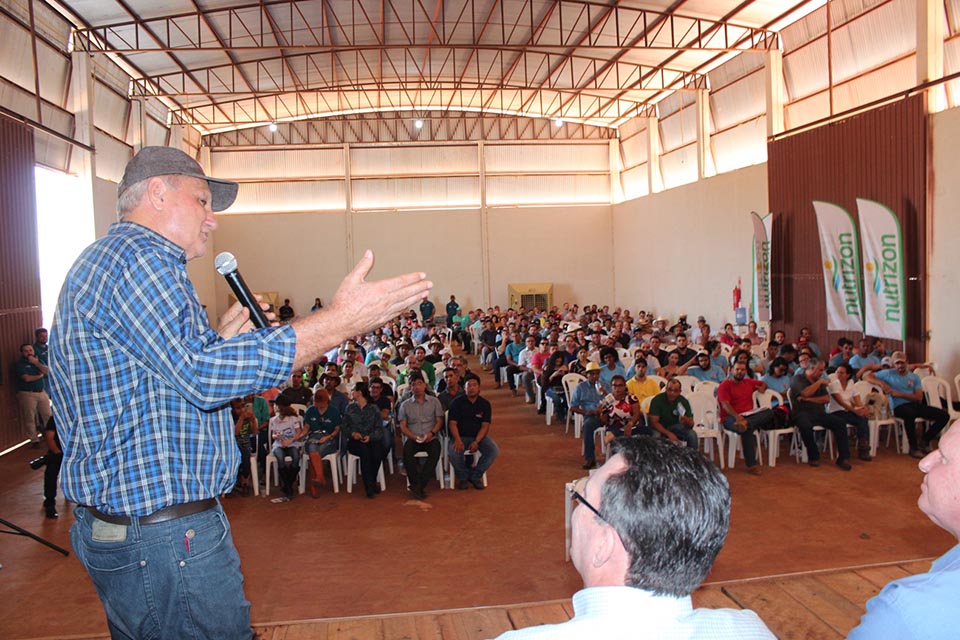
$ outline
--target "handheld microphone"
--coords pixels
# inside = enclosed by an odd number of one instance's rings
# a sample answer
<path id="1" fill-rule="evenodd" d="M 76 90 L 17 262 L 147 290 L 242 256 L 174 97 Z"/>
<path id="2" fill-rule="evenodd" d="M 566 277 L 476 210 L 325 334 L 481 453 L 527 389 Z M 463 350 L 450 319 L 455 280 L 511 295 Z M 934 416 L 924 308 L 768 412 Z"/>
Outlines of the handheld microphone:
<path id="1" fill-rule="evenodd" d="M 249 289 L 239 272 L 236 258 L 229 252 L 223 252 L 216 256 L 214 264 L 216 269 L 226 280 L 235 295 L 242 305 L 250 311 L 250 319 L 257 328 L 266 328 L 270 325 L 259 303 Z"/>

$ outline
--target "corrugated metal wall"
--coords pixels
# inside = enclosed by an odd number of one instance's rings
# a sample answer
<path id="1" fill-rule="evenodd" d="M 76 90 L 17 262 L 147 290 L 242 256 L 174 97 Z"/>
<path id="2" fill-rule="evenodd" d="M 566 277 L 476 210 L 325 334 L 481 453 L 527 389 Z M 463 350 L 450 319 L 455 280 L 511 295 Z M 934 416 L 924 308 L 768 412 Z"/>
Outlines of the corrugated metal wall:
<path id="1" fill-rule="evenodd" d="M 0 408 L 0 451 L 19 440 L 18 413 L 13 365 L 19 357 L 19 346 L 25 342 L 33 342 L 33 331 L 42 322 L 35 192 L 33 132 L 30 128 L 0 116 L 0 230 L 0 305 Z"/>
<path id="2" fill-rule="evenodd" d="M 843 333 L 826 331 L 826 316 L 819 242 L 812 200 L 822 200 L 839 204 L 857 220 L 856 197 L 871 199 L 889 206 L 898 215 L 904 236 L 907 320 L 906 327 L 908 356 L 918 360 L 925 357 L 926 343 L 923 338 L 926 328 L 926 210 L 927 124 L 921 95 L 837 123 L 768 143 L 768 177 L 770 210 L 775 212 L 773 280 L 775 328 L 783 328 L 790 339 L 795 340 L 802 326 L 809 325 L 817 343 L 824 350 L 830 350 Z M 888 352 L 900 344 L 887 340 Z"/>

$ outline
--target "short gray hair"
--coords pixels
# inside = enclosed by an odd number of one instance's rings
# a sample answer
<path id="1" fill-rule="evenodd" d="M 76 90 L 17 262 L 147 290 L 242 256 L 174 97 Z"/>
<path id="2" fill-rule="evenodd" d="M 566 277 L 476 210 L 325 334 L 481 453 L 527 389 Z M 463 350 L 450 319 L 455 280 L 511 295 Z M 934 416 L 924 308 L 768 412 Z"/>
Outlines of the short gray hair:
<path id="1" fill-rule="evenodd" d="M 118 219 L 122 220 L 134 209 L 140 204 L 146 193 L 148 183 L 151 178 L 148 178 L 135 183 L 125 190 L 118 196 L 117 207 Z M 156 177 L 160 177 L 169 188 L 175 189 L 179 187 L 180 176 L 174 175 L 164 175 Z"/>

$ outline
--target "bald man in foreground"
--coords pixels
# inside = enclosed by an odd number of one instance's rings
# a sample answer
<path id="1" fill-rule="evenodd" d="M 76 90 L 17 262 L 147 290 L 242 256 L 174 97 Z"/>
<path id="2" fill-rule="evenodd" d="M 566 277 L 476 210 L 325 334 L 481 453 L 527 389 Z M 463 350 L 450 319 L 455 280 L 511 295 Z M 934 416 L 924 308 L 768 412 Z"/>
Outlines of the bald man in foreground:
<path id="1" fill-rule="evenodd" d="M 960 594 L 960 543 L 932 563 L 928 572 L 896 580 L 890 583 L 876 596 L 867 602 L 867 611 L 860 623 L 848 636 L 848 640 L 944 640 L 957 638 L 958 598 Z M 924 474 L 918 506 L 933 522 L 960 540 L 960 429 L 954 426 L 941 436 L 938 449 L 926 455 L 918 464 Z"/>
<path id="2" fill-rule="evenodd" d="M 752 610 L 720 609 L 693 609 L 690 595 L 706 577 L 726 538 L 729 526 L 730 497 L 727 479 L 697 451 L 648 437 L 615 439 L 610 460 L 572 491 L 576 506 L 572 515 L 572 560 L 585 586 L 573 596 L 574 617 L 566 623 L 539 626 L 505 633 L 498 640 L 554 640 L 600 638 L 606 640 L 646 638 L 669 639 L 690 639 L 771 640 L 775 637 Z"/>

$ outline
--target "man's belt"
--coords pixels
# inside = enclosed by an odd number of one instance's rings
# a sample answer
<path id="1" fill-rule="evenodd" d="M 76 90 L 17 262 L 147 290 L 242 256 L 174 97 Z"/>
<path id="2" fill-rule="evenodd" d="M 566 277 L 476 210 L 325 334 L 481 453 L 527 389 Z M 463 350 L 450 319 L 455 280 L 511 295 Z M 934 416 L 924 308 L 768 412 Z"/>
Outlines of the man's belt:
<path id="1" fill-rule="evenodd" d="M 137 517 L 105 514 L 90 506 L 83 506 L 89 513 L 99 520 L 113 524 L 127 526 L 131 525 L 135 518 L 142 525 L 157 524 L 196 514 L 214 508 L 218 503 L 213 497 L 203 500 L 179 504 L 163 508 L 146 516 Z"/>

